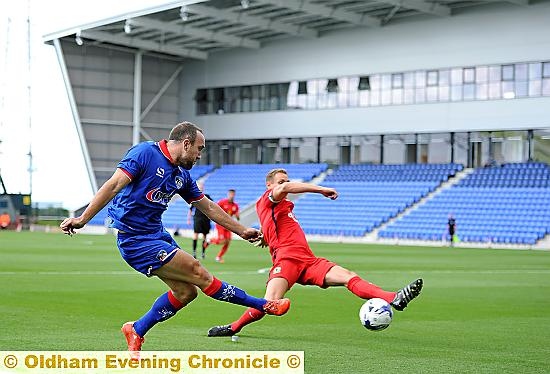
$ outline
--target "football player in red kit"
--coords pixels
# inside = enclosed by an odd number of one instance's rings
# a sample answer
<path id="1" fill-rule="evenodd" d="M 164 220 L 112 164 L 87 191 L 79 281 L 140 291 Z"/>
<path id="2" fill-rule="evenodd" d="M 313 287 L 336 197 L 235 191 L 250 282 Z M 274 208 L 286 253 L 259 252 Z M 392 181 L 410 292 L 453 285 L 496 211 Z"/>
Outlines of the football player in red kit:
<path id="1" fill-rule="evenodd" d="M 223 263 L 224 261 L 223 257 L 227 251 L 229 247 L 232 237 L 232 232 L 224 227 L 220 225 L 216 224 L 217 234 L 217 238 L 213 238 L 210 243 L 222 245 L 222 247 L 217 255 L 215 259 L 216 262 Z M 229 189 L 228 192 L 227 198 L 219 200 L 217 203 L 228 215 L 234 217 L 238 220 L 240 219 L 239 214 L 239 208 L 238 204 L 234 201 L 236 192 L 234 189 Z"/>
<path id="2" fill-rule="evenodd" d="M 288 193 L 318 193 L 333 200 L 339 196 L 335 189 L 299 182 L 290 182 L 287 173 L 284 169 L 274 169 L 269 172 L 266 177 L 267 190 L 260 198 L 256 204 L 256 210 L 261 224 L 263 235 L 263 244 L 268 246 L 272 258 L 273 266 L 270 271 L 265 295 L 266 299 L 279 299 L 296 283 L 303 285 L 314 285 L 324 288 L 335 286 L 346 286 L 349 291 L 363 299 L 380 298 L 385 300 L 397 310 L 402 311 L 413 299 L 419 295 L 423 285 L 422 279 L 418 279 L 396 292 L 385 291 L 376 285 L 363 279 L 353 272 L 338 265 L 324 258 L 316 257 L 309 247 L 302 229 L 293 213 L 294 204 L 286 198 Z M 214 337 L 221 336 L 230 336 L 239 332 L 245 326 L 262 318 L 265 314 L 256 309 L 248 308 L 239 319 L 230 324 L 212 327 L 208 332 L 208 336 Z"/>

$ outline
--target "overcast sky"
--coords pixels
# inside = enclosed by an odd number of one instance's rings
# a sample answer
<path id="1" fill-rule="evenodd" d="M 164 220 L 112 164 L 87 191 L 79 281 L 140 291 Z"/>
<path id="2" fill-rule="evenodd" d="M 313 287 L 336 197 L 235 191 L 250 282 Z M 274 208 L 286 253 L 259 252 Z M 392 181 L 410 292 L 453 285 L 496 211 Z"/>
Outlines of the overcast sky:
<path id="1" fill-rule="evenodd" d="M 30 2 L 23 0 L 0 1 L 0 171 L 8 193 L 30 193 L 29 164 L 29 148 L 32 144 L 33 164 L 33 201 L 60 203 L 67 209 L 76 209 L 89 202 L 92 192 L 85 169 L 82 155 L 59 67 L 53 46 L 44 44 L 42 40 L 43 35 L 99 20 L 169 2 L 165 0 L 95 0 L 91 2 L 78 2 L 63 0 L 44 1 L 30 0 L 31 40 L 31 71 L 30 75 L 27 53 L 27 16 Z M 28 104 L 28 88 L 29 81 L 31 86 L 31 111 Z"/>

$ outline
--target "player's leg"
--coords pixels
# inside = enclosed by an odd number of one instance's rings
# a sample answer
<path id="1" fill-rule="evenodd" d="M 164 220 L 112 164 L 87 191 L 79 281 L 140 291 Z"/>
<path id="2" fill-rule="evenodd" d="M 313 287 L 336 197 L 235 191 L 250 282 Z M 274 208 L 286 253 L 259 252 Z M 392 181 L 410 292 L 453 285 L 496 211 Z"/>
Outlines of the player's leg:
<path id="1" fill-rule="evenodd" d="M 269 314 L 278 315 L 286 313 L 291 303 L 288 299 L 269 301 L 263 298 L 257 298 L 249 295 L 243 290 L 235 286 L 222 281 L 213 276 L 195 259 L 187 253 L 179 249 L 170 261 L 154 271 L 153 274 L 164 280 L 169 279 L 176 281 L 186 282 L 195 285 L 201 289 L 206 295 L 218 300 L 240 305 L 254 308 Z"/>
<path id="2" fill-rule="evenodd" d="M 389 303 L 393 301 L 396 295 L 396 292 L 389 292 L 382 289 L 378 286 L 363 279 L 353 272 L 338 265 L 334 265 L 325 275 L 325 286 L 345 286 L 354 294 L 359 297 L 364 299 L 379 298 L 386 300 Z"/>
<path id="3" fill-rule="evenodd" d="M 354 294 L 364 299 L 380 298 L 391 304 L 396 310 L 401 311 L 405 309 L 409 302 L 419 295 L 423 285 L 423 279 L 417 279 L 396 292 L 389 292 L 382 289 L 378 286 L 374 284 L 364 280 L 356 274 L 342 267 L 336 265 L 328 271 L 325 277 L 325 286 L 335 286 L 344 285 Z"/>
<path id="4" fill-rule="evenodd" d="M 270 271 L 265 294 L 266 299 L 278 299 L 284 296 L 289 289 L 297 282 L 304 268 L 304 262 L 287 259 L 275 261 Z M 209 337 L 231 336 L 239 332 L 243 327 L 260 319 L 264 316 L 263 312 L 250 308 L 243 313 L 239 319 L 230 324 L 212 327 L 208 332 Z"/>
<path id="5" fill-rule="evenodd" d="M 214 337 L 231 336 L 236 334 L 242 330 L 246 326 L 261 319 L 265 316 L 265 313 L 253 308 L 248 308 L 241 316 L 239 319 L 230 324 L 212 327 L 208 332 L 208 337 Z M 289 289 L 287 280 L 283 278 L 273 278 L 268 282 L 266 290 L 265 297 L 268 300 L 272 300 L 281 299 Z"/>
<path id="6" fill-rule="evenodd" d="M 206 249 L 209 245 L 208 238 L 207 239 L 208 232 L 203 232 L 203 237 L 202 246 L 201 244 L 202 251 L 201 256 L 203 260 L 205 257 L 205 253 Z"/>
<path id="7" fill-rule="evenodd" d="M 196 230 L 193 232 L 192 241 L 193 239 L 192 245 L 192 249 L 193 257 L 196 258 L 196 252 L 198 237 L 198 231 L 197 233 Z"/>
<path id="8" fill-rule="evenodd" d="M 195 286 L 188 283 L 166 279 L 162 279 L 171 289 L 157 298 L 148 312 L 144 314 L 141 318 L 134 322 L 128 322 L 123 325 L 122 330 L 126 338 L 128 346 L 128 350 L 133 352 L 132 359 L 139 359 L 139 352 L 144 341 L 144 336 L 153 326 L 170 318 L 197 296 L 197 291 Z"/>
<path id="9" fill-rule="evenodd" d="M 222 263 L 224 262 L 223 257 L 226 253 L 229 247 L 230 243 L 230 239 L 227 239 L 227 238 L 220 242 L 221 245 L 222 243 L 222 247 L 216 257 L 216 261 Z"/>

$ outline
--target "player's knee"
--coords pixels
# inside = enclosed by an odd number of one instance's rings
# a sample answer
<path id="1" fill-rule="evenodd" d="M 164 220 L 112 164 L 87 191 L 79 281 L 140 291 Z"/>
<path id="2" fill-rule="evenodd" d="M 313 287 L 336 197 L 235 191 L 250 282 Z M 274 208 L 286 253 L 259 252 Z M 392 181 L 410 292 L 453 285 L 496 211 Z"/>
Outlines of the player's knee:
<path id="1" fill-rule="evenodd" d="M 200 287 L 207 286 L 210 282 L 211 284 L 211 276 L 209 272 L 201 265 L 199 261 L 195 260 L 194 261 L 192 267 L 192 271 L 193 277 L 195 280 L 195 284 Z"/>
<path id="2" fill-rule="evenodd" d="M 197 296 L 198 295 L 196 287 L 195 287 L 191 285 L 186 285 L 188 286 L 176 287 L 172 289 L 172 293 L 176 299 L 185 305 L 189 303 L 194 300 Z"/>

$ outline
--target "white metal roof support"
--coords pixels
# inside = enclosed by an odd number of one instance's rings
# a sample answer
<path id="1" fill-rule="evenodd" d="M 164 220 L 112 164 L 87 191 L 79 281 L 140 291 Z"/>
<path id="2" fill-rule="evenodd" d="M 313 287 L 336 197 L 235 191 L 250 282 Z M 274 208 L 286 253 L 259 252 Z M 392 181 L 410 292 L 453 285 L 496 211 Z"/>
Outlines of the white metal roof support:
<path id="1" fill-rule="evenodd" d="M 91 160 L 83 130 L 76 102 L 70 81 L 65 61 L 61 44 L 58 38 L 53 40 L 53 41 L 59 65 L 69 101 L 70 106 L 75 125 L 79 139 L 84 158 L 87 173 L 94 195 L 98 189 L 96 180 L 93 169 Z"/>
<path id="2" fill-rule="evenodd" d="M 142 60 L 143 52 L 139 51 L 135 53 L 134 76 L 134 85 L 133 108 L 133 145 L 137 145 L 140 141 L 141 121 L 141 107 L 142 73 Z"/>

